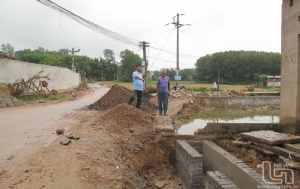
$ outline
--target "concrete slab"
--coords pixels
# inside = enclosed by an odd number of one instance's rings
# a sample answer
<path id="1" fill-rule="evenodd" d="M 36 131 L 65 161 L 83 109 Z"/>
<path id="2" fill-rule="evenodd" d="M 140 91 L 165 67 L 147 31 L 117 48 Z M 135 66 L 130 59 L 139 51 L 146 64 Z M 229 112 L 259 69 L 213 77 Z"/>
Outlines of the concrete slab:
<path id="1" fill-rule="evenodd" d="M 243 138 L 248 139 L 266 144 L 271 145 L 277 145 L 285 143 L 295 143 L 300 142 L 300 137 L 294 135 L 281 133 L 268 130 L 264 130 L 260 131 L 255 131 L 242 133 L 240 134 Z"/>
<path id="2" fill-rule="evenodd" d="M 300 154 L 300 143 L 296 143 L 298 144 L 283 144 L 283 148 L 287 149 L 288 150 L 292 150 L 290 151 L 296 152 Z"/>

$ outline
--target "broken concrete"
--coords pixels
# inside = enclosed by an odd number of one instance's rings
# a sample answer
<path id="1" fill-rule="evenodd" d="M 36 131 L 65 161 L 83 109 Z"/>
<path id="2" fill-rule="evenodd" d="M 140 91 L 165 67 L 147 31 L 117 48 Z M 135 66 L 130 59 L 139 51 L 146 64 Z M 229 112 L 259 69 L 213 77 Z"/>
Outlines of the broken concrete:
<path id="1" fill-rule="evenodd" d="M 254 131 L 240 134 L 243 138 L 248 139 L 266 144 L 271 145 L 277 145 L 285 143 L 295 143 L 300 142 L 300 137 L 298 136 L 288 134 L 280 133 L 268 130 L 265 130 L 261 131 Z"/>

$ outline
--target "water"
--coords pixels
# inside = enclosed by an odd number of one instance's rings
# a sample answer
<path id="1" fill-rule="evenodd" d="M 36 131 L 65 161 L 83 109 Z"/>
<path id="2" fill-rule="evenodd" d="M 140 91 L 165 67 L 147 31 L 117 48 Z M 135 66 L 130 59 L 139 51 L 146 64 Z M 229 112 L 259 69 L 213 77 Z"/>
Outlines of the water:
<path id="1" fill-rule="evenodd" d="M 193 120 L 189 122 L 185 123 L 177 129 L 177 133 L 180 134 L 194 134 L 194 130 L 195 131 L 199 128 L 203 128 L 205 127 L 207 122 L 220 123 L 278 123 L 279 121 L 279 116 L 280 110 L 276 109 L 272 110 L 260 110 L 251 112 L 245 111 L 241 109 L 227 108 L 222 108 L 220 109 L 216 109 L 209 113 L 209 115 L 205 114 L 199 115 Z"/>

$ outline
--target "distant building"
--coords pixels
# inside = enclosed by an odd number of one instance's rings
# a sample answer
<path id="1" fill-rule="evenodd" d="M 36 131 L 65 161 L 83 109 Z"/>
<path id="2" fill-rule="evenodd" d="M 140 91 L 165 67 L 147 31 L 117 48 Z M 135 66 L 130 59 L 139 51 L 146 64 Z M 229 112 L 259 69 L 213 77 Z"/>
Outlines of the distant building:
<path id="1" fill-rule="evenodd" d="M 17 60 L 17 58 L 5 55 L 6 54 L 0 54 L 1 58 L 5 59 L 16 60 Z"/>
<path id="2" fill-rule="evenodd" d="M 281 85 L 281 76 L 267 76 L 268 81 L 267 82 L 267 86 L 270 87 L 280 87 Z"/>

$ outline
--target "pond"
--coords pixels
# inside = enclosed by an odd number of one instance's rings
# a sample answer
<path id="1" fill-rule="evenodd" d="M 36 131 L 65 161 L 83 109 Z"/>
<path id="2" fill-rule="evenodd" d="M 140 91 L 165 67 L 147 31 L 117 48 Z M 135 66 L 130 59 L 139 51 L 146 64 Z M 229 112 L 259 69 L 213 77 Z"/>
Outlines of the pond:
<path id="1" fill-rule="evenodd" d="M 280 110 L 278 109 L 267 110 L 247 111 L 241 109 L 233 108 L 220 108 L 212 111 L 207 114 L 202 114 L 197 116 L 192 120 L 186 123 L 185 123 L 176 129 L 176 133 L 181 134 L 194 134 L 194 130 L 195 131 L 199 128 L 204 128 L 208 122 L 219 123 L 279 123 L 279 118 Z"/>

